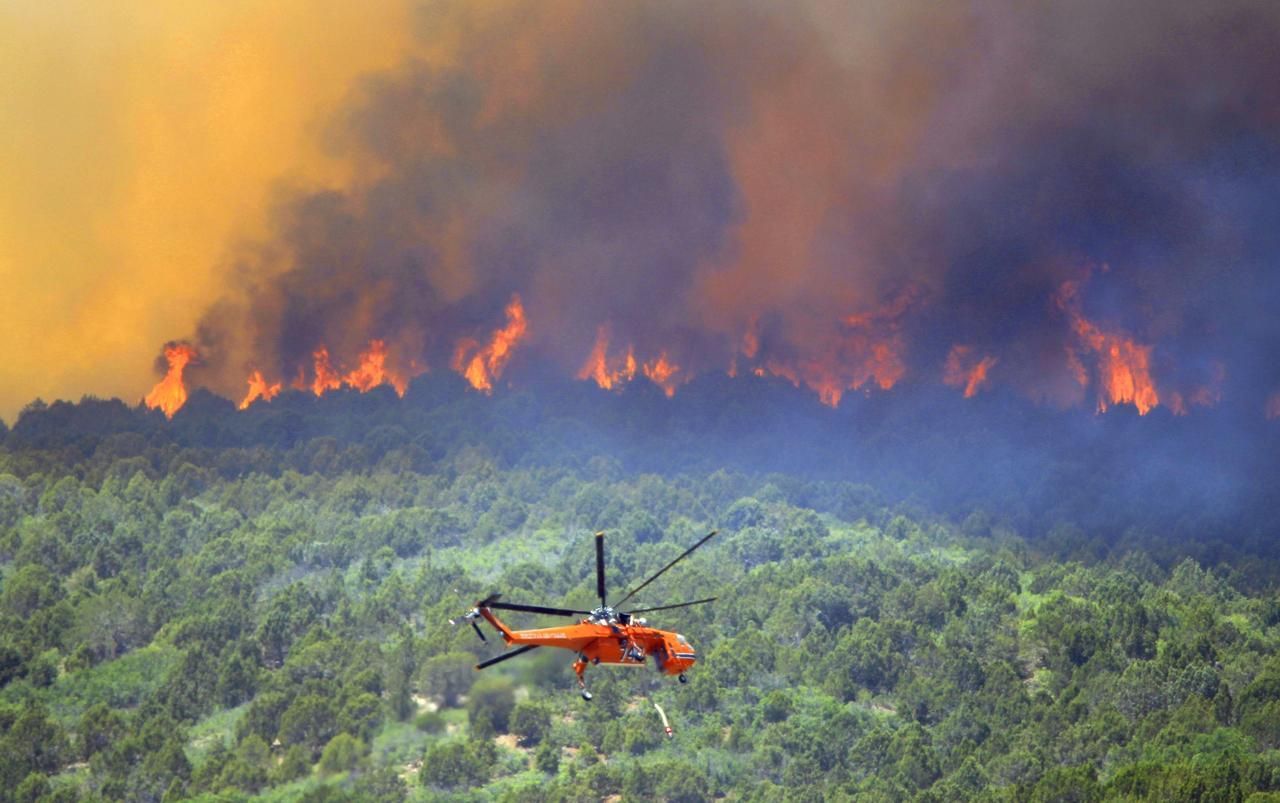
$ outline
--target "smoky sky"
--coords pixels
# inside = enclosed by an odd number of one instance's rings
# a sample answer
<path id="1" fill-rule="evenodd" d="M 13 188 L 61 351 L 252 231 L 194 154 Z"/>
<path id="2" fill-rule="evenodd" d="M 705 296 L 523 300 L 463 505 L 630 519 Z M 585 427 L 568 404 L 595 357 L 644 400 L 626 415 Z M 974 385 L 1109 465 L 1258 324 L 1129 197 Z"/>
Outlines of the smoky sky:
<path id="1" fill-rule="evenodd" d="M 759 341 L 755 361 L 857 363 L 885 342 L 901 352 L 906 381 L 939 382 L 949 350 L 958 343 L 996 359 L 989 380 L 1046 403 L 1090 406 L 1097 389 L 1074 382 L 1068 352 L 1081 350 L 1058 295 L 1066 281 L 1079 284 L 1079 312 L 1100 329 L 1149 347 L 1160 392 L 1205 388 L 1258 409 L 1280 387 L 1277 256 L 1280 240 L 1280 6 L 1264 2 L 1090 2 L 881 3 L 593 2 L 427 3 L 417 13 L 414 54 L 400 65 L 359 78 L 321 135 L 331 154 L 351 165 L 354 179 L 337 187 L 280 187 L 269 237 L 235 248 L 225 298 L 210 307 L 194 337 L 205 359 L 195 380 L 234 395 L 252 368 L 287 380 L 323 345 L 348 364 L 372 338 L 384 339 L 399 358 L 445 371 L 458 338 L 482 337 L 503 323 L 503 307 L 518 293 L 529 315 L 528 351 L 572 376 L 587 357 L 600 326 L 644 359 L 663 351 L 690 373 L 725 372 L 751 332 Z M 836 373 L 848 383 L 861 374 L 845 364 Z"/>

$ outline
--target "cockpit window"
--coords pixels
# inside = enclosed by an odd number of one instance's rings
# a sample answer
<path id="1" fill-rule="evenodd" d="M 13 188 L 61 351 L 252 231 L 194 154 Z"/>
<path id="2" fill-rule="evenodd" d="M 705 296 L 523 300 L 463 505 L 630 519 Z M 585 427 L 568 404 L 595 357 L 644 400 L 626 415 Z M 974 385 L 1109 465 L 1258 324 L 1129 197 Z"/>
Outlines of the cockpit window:
<path id="1" fill-rule="evenodd" d="M 677 634 L 676 637 L 677 641 L 681 644 L 688 646 L 689 644 L 688 640 L 681 634 Z"/>

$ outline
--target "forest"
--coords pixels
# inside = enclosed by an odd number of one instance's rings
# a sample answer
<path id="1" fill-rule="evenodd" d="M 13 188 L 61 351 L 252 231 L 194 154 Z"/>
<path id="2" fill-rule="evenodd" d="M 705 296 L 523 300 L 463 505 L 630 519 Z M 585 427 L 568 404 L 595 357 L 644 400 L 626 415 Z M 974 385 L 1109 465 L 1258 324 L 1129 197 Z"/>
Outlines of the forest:
<path id="1" fill-rule="evenodd" d="M 1036 412 L 1013 419 L 997 397 L 939 421 L 929 398 L 856 400 L 838 410 L 797 404 L 784 382 L 746 394 L 693 385 L 673 401 L 639 387 L 614 395 L 575 383 L 483 397 L 444 377 L 423 378 L 402 401 L 387 393 L 288 394 L 240 414 L 226 401 L 200 392 L 172 419 L 116 401 L 33 403 L 0 436 L 0 798 L 9 801 L 780 800 L 1280 801 L 1280 593 L 1268 511 L 1272 457 L 1241 465 L 1210 423 Z M 568 652 L 545 649 L 478 673 L 472 666 L 502 649 L 449 622 L 491 592 L 510 600 L 589 608 L 595 593 L 591 532 L 607 532 L 609 574 L 620 587 L 648 576 L 714 528 L 720 535 L 641 594 L 650 606 L 715 595 L 716 603 L 651 615 L 652 625 L 685 633 L 700 655 L 686 686 L 651 669 L 591 668 L 592 702 L 578 698 Z M 1149 471 L 1096 458 L 1158 450 Z M 512 614 L 516 626 L 557 624 L 535 615 Z M 654 702 L 669 714 L 675 735 L 665 736 Z M 1250 439 L 1260 456 L 1274 434 Z"/>

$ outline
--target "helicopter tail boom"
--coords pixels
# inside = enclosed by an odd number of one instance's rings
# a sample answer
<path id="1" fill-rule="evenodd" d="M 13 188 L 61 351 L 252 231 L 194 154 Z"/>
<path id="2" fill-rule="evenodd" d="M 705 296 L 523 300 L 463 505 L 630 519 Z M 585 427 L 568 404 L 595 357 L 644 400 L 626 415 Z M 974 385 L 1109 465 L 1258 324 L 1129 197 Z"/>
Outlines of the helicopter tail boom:
<path id="1" fill-rule="evenodd" d="M 496 629 L 502 634 L 504 641 L 508 644 L 514 643 L 515 637 L 512 630 L 494 615 L 490 608 L 481 604 L 478 608 L 480 615 L 484 618 Z"/>

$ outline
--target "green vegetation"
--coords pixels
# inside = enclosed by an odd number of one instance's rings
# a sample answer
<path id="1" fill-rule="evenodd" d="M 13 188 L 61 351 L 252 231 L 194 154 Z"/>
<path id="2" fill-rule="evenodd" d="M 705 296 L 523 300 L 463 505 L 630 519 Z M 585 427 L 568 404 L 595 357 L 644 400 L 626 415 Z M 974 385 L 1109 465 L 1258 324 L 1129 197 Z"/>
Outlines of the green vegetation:
<path id="1" fill-rule="evenodd" d="M 1196 562 L 1154 535 L 1127 534 L 1124 548 L 1107 551 L 1068 526 L 1043 539 L 1025 539 L 992 516 L 978 511 L 957 521 L 886 504 L 867 486 L 721 471 L 691 475 L 639 474 L 601 456 L 564 468 L 519 464 L 473 446 L 429 453 L 404 432 L 372 431 L 364 443 L 315 438 L 276 449 L 192 447 L 129 432 L 78 443 L 0 450 L 0 800 L 277 801 L 654 799 L 829 800 L 1263 800 L 1280 790 L 1280 598 L 1267 574 L 1243 561 Z M 567 652 L 543 650 L 479 674 L 470 665 L 500 649 L 446 623 L 493 590 L 515 600 L 585 606 L 595 597 L 590 531 L 609 530 L 609 573 L 615 591 L 659 568 L 712 527 L 722 535 L 641 595 L 651 605 L 717 595 L 717 604 L 652 615 L 653 623 L 686 633 L 701 655 L 686 687 L 654 672 L 600 667 L 588 671 L 594 701 L 577 698 Z M 664 737 L 654 701 L 670 714 L 677 735 Z"/>

